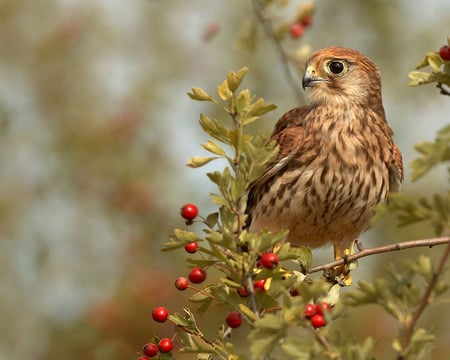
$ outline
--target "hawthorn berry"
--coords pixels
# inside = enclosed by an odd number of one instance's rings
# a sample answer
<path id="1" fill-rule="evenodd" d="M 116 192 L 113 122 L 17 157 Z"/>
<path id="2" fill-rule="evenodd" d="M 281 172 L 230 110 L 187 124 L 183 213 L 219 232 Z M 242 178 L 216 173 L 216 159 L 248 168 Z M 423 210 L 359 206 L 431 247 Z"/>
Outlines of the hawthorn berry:
<path id="1" fill-rule="evenodd" d="M 236 311 L 231 311 L 226 317 L 226 321 L 227 325 L 231 328 L 237 328 L 241 326 L 242 322 L 242 315 L 240 312 Z"/>
<path id="2" fill-rule="evenodd" d="M 163 338 L 159 341 L 158 346 L 159 350 L 163 353 L 165 353 L 170 352 L 173 348 L 173 343 L 171 339 L 167 338 Z"/>
<path id="3" fill-rule="evenodd" d="M 310 320 L 312 325 L 314 328 L 318 328 L 322 327 L 326 325 L 326 320 L 324 316 L 320 314 L 314 314 L 316 315 L 312 316 Z"/>
<path id="4" fill-rule="evenodd" d="M 203 282 L 206 278 L 206 272 L 202 268 L 196 267 L 194 268 L 192 268 L 189 274 L 189 280 L 193 283 L 198 284 Z"/>
<path id="5" fill-rule="evenodd" d="M 314 304 L 310 303 L 305 306 L 303 314 L 305 318 L 312 318 L 317 312 L 317 308 Z"/>
<path id="6" fill-rule="evenodd" d="M 445 45 L 440 48 L 439 53 L 440 56 L 443 60 L 450 61 L 450 46 L 446 45 Z"/>
<path id="7" fill-rule="evenodd" d="M 148 360 L 148 357 L 146 356 L 139 356 L 138 360 Z"/>
<path id="8" fill-rule="evenodd" d="M 254 289 L 258 289 L 264 292 L 265 291 L 265 287 L 266 279 L 260 279 L 262 280 L 258 280 L 253 283 Z"/>
<path id="9" fill-rule="evenodd" d="M 194 204 L 189 203 L 187 204 L 186 204 L 182 207 L 180 212 L 182 217 L 188 221 L 191 221 L 197 217 L 198 213 L 198 207 Z"/>
<path id="10" fill-rule="evenodd" d="M 276 268 L 279 262 L 279 259 L 277 255 L 273 253 L 266 253 L 261 256 L 261 262 L 263 266 L 267 269 L 271 270 Z"/>
<path id="11" fill-rule="evenodd" d="M 297 39 L 303 36 L 303 35 L 305 31 L 305 27 L 302 23 L 296 22 L 290 28 L 290 34 L 293 39 Z"/>
<path id="12" fill-rule="evenodd" d="M 185 248 L 185 251 L 192 254 L 196 252 L 198 247 L 198 242 L 191 242 L 193 243 L 186 244 L 184 248 Z"/>
<path id="13" fill-rule="evenodd" d="M 189 284 L 189 282 L 187 278 L 183 277 L 178 277 L 175 282 L 175 286 L 177 289 L 182 291 L 187 289 Z"/>
<path id="14" fill-rule="evenodd" d="M 145 344 L 142 351 L 144 355 L 151 357 L 153 357 L 157 355 L 158 353 L 158 348 L 156 344 L 152 343 L 148 343 L 146 344 Z"/>
<path id="15" fill-rule="evenodd" d="M 242 287 L 237 290 L 237 291 L 239 295 L 239 296 L 244 297 L 248 297 L 249 293 L 248 295 L 248 292 L 245 287 Z"/>
<path id="16" fill-rule="evenodd" d="M 167 320 L 169 313 L 167 308 L 163 307 L 157 307 L 153 309 L 152 314 L 152 318 L 157 322 L 163 323 L 163 322 L 167 321 Z"/>
<path id="17" fill-rule="evenodd" d="M 312 16 L 308 16 L 304 17 L 301 21 L 301 25 L 304 25 L 302 26 L 307 27 L 311 25 L 312 23 Z"/>
<path id="18" fill-rule="evenodd" d="M 292 297 L 296 297 L 296 296 L 300 295 L 300 293 L 298 289 L 296 288 L 290 288 L 289 292 Z"/>
<path id="19" fill-rule="evenodd" d="M 330 312 L 331 308 L 330 304 L 326 303 L 328 302 L 323 302 L 319 304 L 318 304 L 316 308 L 317 308 L 317 313 L 321 315 L 325 315 L 325 313 Z"/>

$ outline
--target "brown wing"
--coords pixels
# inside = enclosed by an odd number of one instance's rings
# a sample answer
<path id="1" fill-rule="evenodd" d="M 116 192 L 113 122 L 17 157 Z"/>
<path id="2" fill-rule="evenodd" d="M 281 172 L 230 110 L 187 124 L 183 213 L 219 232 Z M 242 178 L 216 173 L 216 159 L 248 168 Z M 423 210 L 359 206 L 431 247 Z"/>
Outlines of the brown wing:
<path id="1" fill-rule="evenodd" d="M 403 169 L 402 156 L 400 151 L 397 145 L 393 144 L 391 159 L 390 163 L 387 165 L 390 171 L 389 178 L 389 190 L 392 192 L 399 192 L 400 190 L 404 175 Z"/>
<path id="2" fill-rule="evenodd" d="M 297 152 L 302 144 L 304 137 L 304 133 L 303 120 L 312 107 L 307 106 L 303 106 L 291 110 L 283 115 L 276 124 L 273 132 L 270 141 L 275 141 L 279 147 L 278 155 L 275 161 L 269 164 L 264 174 L 258 179 L 250 185 L 248 194 L 247 207 L 246 211 L 248 216 L 247 221 L 248 226 L 251 222 L 252 211 L 262 196 L 277 178 L 277 174 L 283 171 L 289 165 L 292 158 Z"/>

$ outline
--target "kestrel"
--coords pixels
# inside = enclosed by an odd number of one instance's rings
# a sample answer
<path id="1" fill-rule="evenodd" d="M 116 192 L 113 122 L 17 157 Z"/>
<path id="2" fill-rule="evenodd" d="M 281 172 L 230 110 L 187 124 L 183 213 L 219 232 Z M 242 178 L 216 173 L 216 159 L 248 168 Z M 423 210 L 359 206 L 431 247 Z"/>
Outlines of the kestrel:
<path id="1" fill-rule="evenodd" d="M 331 47 L 314 52 L 308 59 L 302 87 L 310 94 L 310 105 L 294 108 L 282 116 L 276 124 L 271 137 L 279 146 L 278 158 L 269 165 L 264 174 L 250 186 L 247 207 L 249 230 L 254 233 L 266 229 L 270 231 L 289 230 L 287 241 L 297 245 L 318 247 L 333 243 L 335 258 L 339 258 L 368 227 L 375 206 L 386 201 L 388 193 L 399 191 L 403 176 L 402 155 L 393 140 L 393 133 L 386 120 L 382 102 L 380 74 L 375 64 L 357 51 L 340 47 Z"/>

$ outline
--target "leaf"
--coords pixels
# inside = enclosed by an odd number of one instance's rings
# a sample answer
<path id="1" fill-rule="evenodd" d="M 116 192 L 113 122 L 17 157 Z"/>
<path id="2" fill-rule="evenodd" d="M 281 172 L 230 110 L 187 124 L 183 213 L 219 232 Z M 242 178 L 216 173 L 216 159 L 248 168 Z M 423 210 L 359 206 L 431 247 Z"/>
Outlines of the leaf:
<path id="1" fill-rule="evenodd" d="M 208 163 L 219 158 L 220 157 L 204 157 L 197 156 L 190 158 L 186 166 L 193 168 L 197 168 L 203 166 Z"/>
<path id="2" fill-rule="evenodd" d="M 201 101 L 214 101 L 214 99 L 210 96 L 203 90 L 201 88 L 193 87 L 191 93 L 187 93 L 190 98 L 194 100 Z"/>
<path id="3" fill-rule="evenodd" d="M 204 149 L 214 154 L 219 155 L 225 157 L 227 156 L 226 152 L 217 144 L 212 141 L 207 141 L 207 143 L 201 145 Z"/>
<path id="4" fill-rule="evenodd" d="M 201 114 L 199 123 L 203 130 L 209 135 L 223 143 L 230 144 L 230 137 L 229 130 L 225 127 L 219 124 L 217 120 L 210 118 L 203 114 Z"/>
<path id="5" fill-rule="evenodd" d="M 443 61 L 439 54 L 440 53 L 434 52 L 427 54 L 429 64 L 432 69 L 437 72 L 440 72 Z"/>
<path id="6" fill-rule="evenodd" d="M 208 215 L 206 219 L 206 222 L 209 228 L 214 228 L 218 221 L 219 216 L 220 215 L 216 212 Z"/>
<path id="7" fill-rule="evenodd" d="M 258 317 L 250 308 L 243 304 L 239 304 L 239 308 L 241 312 L 253 321 L 255 321 L 259 318 Z"/>
<path id="8" fill-rule="evenodd" d="M 221 85 L 218 86 L 218 93 L 220 97 L 223 101 L 225 101 L 232 97 L 233 94 L 228 85 L 228 84 L 227 80 L 224 80 Z"/>
<path id="9" fill-rule="evenodd" d="M 248 67 L 243 67 L 236 73 L 232 71 L 229 72 L 227 76 L 227 80 L 229 88 L 232 92 L 235 92 L 240 85 L 241 83 L 248 71 Z"/>

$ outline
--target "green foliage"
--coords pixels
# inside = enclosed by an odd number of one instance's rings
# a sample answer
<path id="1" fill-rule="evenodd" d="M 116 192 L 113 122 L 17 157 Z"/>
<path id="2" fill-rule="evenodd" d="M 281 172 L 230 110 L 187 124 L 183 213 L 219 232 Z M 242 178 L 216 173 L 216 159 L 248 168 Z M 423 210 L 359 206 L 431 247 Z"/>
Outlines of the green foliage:
<path id="1" fill-rule="evenodd" d="M 435 82 L 439 84 L 444 84 L 450 87 L 450 61 L 443 60 L 438 52 L 434 51 L 429 53 L 420 61 L 415 70 L 410 72 L 408 75 L 410 79 L 409 86 L 417 86 L 431 83 Z M 419 71 L 419 70 L 427 67 L 431 67 L 431 72 Z M 450 46 L 450 37 L 448 37 L 448 42 Z"/>
<path id="2" fill-rule="evenodd" d="M 398 354 L 398 359 L 426 358 L 432 349 L 434 337 L 428 330 L 416 327 L 417 320 L 427 305 L 441 299 L 449 285 L 438 278 L 446 257 L 437 268 L 428 257 L 422 256 L 415 262 L 408 262 L 399 267 L 387 266 L 384 277 L 371 282 L 360 281 L 357 288 L 340 297 L 340 285 L 326 277 L 312 278 L 308 273 L 312 263 L 312 254 L 309 248 L 301 247 L 295 248 L 285 241 L 286 231 L 275 234 L 264 231 L 260 233 L 249 233 L 245 227 L 247 192 L 250 184 L 263 174 L 268 164 L 276 157 L 278 149 L 263 136 L 253 136 L 246 132 L 246 127 L 276 107 L 254 97 L 248 89 L 239 90 L 248 69 L 244 68 L 236 72 L 231 71 L 218 87 L 216 97 L 199 88 L 194 88 L 187 95 L 194 100 L 212 102 L 221 108 L 224 117 L 217 120 L 201 113 L 199 124 L 210 137 L 201 147 L 213 156 L 197 156 L 190 159 L 187 165 L 195 169 L 217 159 L 227 160 L 225 168 L 207 173 L 208 178 L 218 189 L 209 196 L 218 209 L 199 221 L 203 224 L 202 234 L 180 229 L 174 230 L 163 250 L 174 250 L 194 241 L 200 242 L 200 258 L 190 258 L 187 264 L 213 270 L 220 274 L 217 280 L 199 288 L 189 299 L 197 308 L 197 315 L 205 315 L 213 304 L 227 309 L 240 311 L 248 327 L 248 346 L 244 355 L 232 344 L 234 330 L 221 323 L 214 338 L 205 335 L 198 326 L 194 313 L 186 308 L 185 313 L 170 316 L 183 345 L 182 351 L 197 354 L 197 359 L 277 359 L 281 358 L 304 359 L 375 359 L 372 355 L 376 340 L 370 337 L 358 342 L 333 327 L 333 320 L 343 316 L 353 308 L 369 304 L 376 304 L 398 321 L 398 334 L 392 342 L 392 350 Z M 423 198 L 415 201 L 404 195 L 396 195 L 391 198 L 389 204 L 378 211 L 378 217 L 386 213 L 397 214 L 400 227 L 421 221 L 429 221 L 438 235 L 449 231 L 450 195 L 434 194 L 430 200 Z M 423 176 L 435 166 L 449 160 L 449 126 L 439 132 L 435 141 L 419 144 L 416 148 L 421 155 L 413 164 L 413 175 L 415 179 Z M 303 315 L 306 304 L 325 302 L 333 305 L 332 311 L 324 314 L 328 326 L 315 330 Z M 271 250 L 279 256 L 280 264 L 271 270 L 258 266 L 259 255 Z M 264 290 L 254 287 L 254 281 L 265 280 Z M 296 269 L 289 269 L 292 260 L 298 264 Z M 240 290 L 247 292 L 248 296 L 241 297 Z M 294 289 L 298 295 L 292 295 Z"/>

